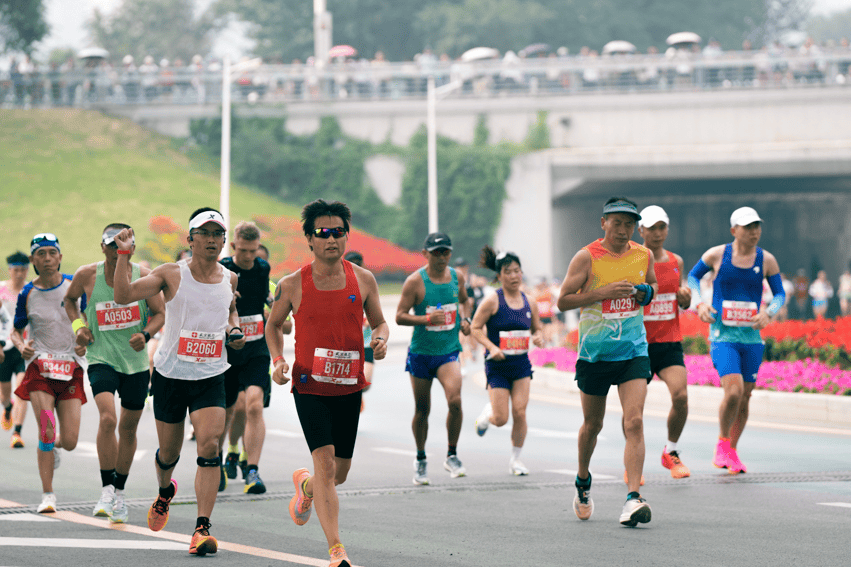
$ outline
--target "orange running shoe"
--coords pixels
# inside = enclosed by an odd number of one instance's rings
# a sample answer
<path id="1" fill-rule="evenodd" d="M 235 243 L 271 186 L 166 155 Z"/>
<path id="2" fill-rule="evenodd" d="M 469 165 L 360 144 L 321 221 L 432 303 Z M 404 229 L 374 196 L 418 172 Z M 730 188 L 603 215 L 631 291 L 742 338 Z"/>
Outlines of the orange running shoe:
<path id="1" fill-rule="evenodd" d="M 627 484 L 628 484 L 628 476 L 626 470 L 624 473 L 624 483 Z M 640 481 L 640 486 L 644 486 L 645 482 L 645 478 L 643 474 L 642 475 Z"/>
<path id="2" fill-rule="evenodd" d="M 19 433 L 17 432 L 13 432 L 10 443 L 10 448 L 24 448 L 24 443 Z"/>
<path id="3" fill-rule="evenodd" d="M 330 558 L 329 567 L 351 567 L 351 564 L 348 558 L 345 550 L 343 544 L 337 544 L 330 549 L 329 550 Z"/>
<path id="4" fill-rule="evenodd" d="M 308 497 L 305 492 L 303 487 L 304 483 L 310 476 L 308 469 L 302 468 L 293 472 L 293 482 L 295 486 L 296 492 L 295 496 L 291 499 L 289 506 L 289 511 L 292 518 L 296 525 L 302 525 L 306 524 L 310 517 L 312 502 L 312 497 Z"/>
<path id="5" fill-rule="evenodd" d="M 160 531 L 167 525 L 169 517 L 169 505 L 174 496 L 168 499 L 163 499 L 159 494 L 156 500 L 149 509 L 147 519 L 149 529 L 153 531 Z M 171 478 L 171 484 L 174 486 L 175 496 L 177 488 L 177 481 Z"/>
<path id="6" fill-rule="evenodd" d="M 676 450 L 667 453 L 663 448 L 663 453 L 661 458 L 662 466 L 670 470 L 672 478 L 678 479 L 681 478 L 686 478 L 690 476 L 690 471 L 681 461 Z"/>
<path id="7" fill-rule="evenodd" d="M 197 527 L 192 537 L 190 546 L 189 553 L 194 555 L 203 556 L 207 554 L 213 554 L 217 552 L 217 540 L 209 534 L 210 523 L 207 523 L 206 526 Z"/>
<path id="8" fill-rule="evenodd" d="M 0 420 L 0 423 L 2 423 L 2 430 L 10 430 L 13 426 L 11 413 L 12 409 L 12 404 L 11 406 L 7 409 L 4 408 L 2 415 L 2 420 Z"/>

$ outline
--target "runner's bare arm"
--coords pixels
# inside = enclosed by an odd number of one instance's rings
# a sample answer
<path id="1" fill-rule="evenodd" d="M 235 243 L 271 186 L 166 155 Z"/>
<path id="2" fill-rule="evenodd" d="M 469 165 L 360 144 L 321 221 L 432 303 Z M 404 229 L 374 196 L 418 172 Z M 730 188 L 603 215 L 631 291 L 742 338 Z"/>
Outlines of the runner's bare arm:
<path id="1" fill-rule="evenodd" d="M 633 285 L 626 281 L 614 282 L 603 287 L 589 291 L 583 291 L 589 279 L 591 270 L 591 255 L 587 250 L 583 249 L 578 252 L 570 262 L 566 276 L 561 286 L 557 305 L 560 311 L 565 311 L 589 305 L 607 299 L 627 298 L 631 293 Z"/>
<path id="2" fill-rule="evenodd" d="M 364 301 L 364 311 L 368 322 L 372 330 L 372 335 L 370 346 L 373 350 L 373 355 L 376 360 L 381 360 L 386 357 L 387 349 L 387 341 L 389 337 L 389 327 L 385 319 L 381 308 L 377 282 L 373 274 L 367 270 L 354 265 L 362 291 L 363 289 L 366 293 L 366 297 Z"/>
<path id="3" fill-rule="evenodd" d="M 152 336 L 161 330 L 164 324 L 165 316 L 165 301 L 162 293 L 157 293 L 146 300 L 149 313 L 147 323 L 143 329 Z M 140 269 L 140 276 L 145 276 L 150 274 L 151 270 L 144 267 Z"/>
<path id="4" fill-rule="evenodd" d="M 537 303 L 531 300 L 529 303 L 532 316 L 531 330 L 532 334 L 532 341 L 534 345 L 540 348 L 544 348 L 543 325 L 540 319 Z"/>
<path id="5" fill-rule="evenodd" d="M 290 380 L 286 375 L 289 371 L 289 365 L 283 357 L 284 340 L 282 326 L 292 310 L 293 293 L 296 286 L 301 286 L 299 271 L 280 280 L 277 286 L 271 312 L 265 328 L 265 337 L 268 349 L 272 358 L 274 368 L 272 377 L 275 382 L 281 386 Z"/>
<path id="6" fill-rule="evenodd" d="M 140 300 L 146 299 L 162 291 L 167 302 L 171 297 L 168 283 L 170 278 L 179 279 L 179 267 L 175 264 L 164 264 L 154 269 L 151 273 L 132 282 L 129 268 L 130 255 L 129 253 L 133 247 L 133 229 L 124 229 L 113 238 L 119 250 L 113 285 L 115 302 L 122 304 L 127 304 Z"/>
<path id="7" fill-rule="evenodd" d="M 471 335 L 477 342 L 481 344 L 491 353 L 499 348 L 488 339 L 484 329 L 487 323 L 496 312 L 498 308 L 498 294 L 492 294 L 485 298 L 480 304 L 474 315 L 471 327 Z"/>
<path id="8" fill-rule="evenodd" d="M 457 271 L 459 292 L 459 314 L 462 318 L 460 327 L 462 334 L 469 336 L 471 327 L 470 328 L 471 321 L 467 321 L 470 316 L 470 303 L 469 298 L 466 292 L 466 281 L 462 273 L 458 272 Z"/>
<path id="9" fill-rule="evenodd" d="M 421 277 L 418 272 L 414 272 L 413 274 L 409 275 L 403 285 L 400 301 L 397 307 L 396 318 L 397 325 L 412 326 L 423 326 L 429 324 L 429 317 L 426 315 L 414 315 L 410 313 L 411 309 L 422 301 L 425 293 L 425 288 Z"/>
<path id="10" fill-rule="evenodd" d="M 673 254 L 677 262 L 680 278 L 679 287 L 677 293 L 677 301 L 680 308 L 685 310 L 689 308 L 691 304 L 691 290 L 687 284 L 687 274 L 684 269 L 684 262 L 681 256 L 670 252 L 668 253 Z"/>
<path id="11" fill-rule="evenodd" d="M 658 285 L 655 273 L 655 258 L 651 252 L 648 256 L 648 265 L 644 283 L 651 286 L 653 290 L 653 294 L 651 298 L 658 294 Z M 645 300 L 646 295 L 643 289 L 639 288 L 635 295 L 636 301 L 640 304 L 645 304 L 646 298 Z"/>
<path id="12" fill-rule="evenodd" d="M 245 344 L 245 337 L 239 325 L 239 316 L 236 307 L 238 276 L 234 273 L 230 271 L 230 277 L 232 289 L 234 294 L 229 308 L 228 327 L 227 331 L 228 339 L 228 343 L 233 349 L 238 350 L 242 349 Z"/>
<path id="13" fill-rule="evenodd" d="M 94 280 L 96 276 L 97 264 L 89 264 L 91 265 L 81 266 L 75 273 L 63 299 L 63 306 L 69 318 L 69 320 L 73 322 L 81 318 L 88 323 L 84 313 L 80 312 L 77 302 L 85 293 L 90 298 L 92 292 Z M 83 346 L 87 346 L 93 342 L 93 335 L 91 331 L 88 327 L 80 327 L 76 333 L 76 344 Z"/>
<path id="14" fill-rule="evenodd" d="M 19 351 L 25 360 L 32 358 L 35 352 L 33 348 L 34 341 L 32 339 L 27 342 L 24 341 L 23 334 L 23 330 L 15 328 L 9 337 L 12 343 Z"/>

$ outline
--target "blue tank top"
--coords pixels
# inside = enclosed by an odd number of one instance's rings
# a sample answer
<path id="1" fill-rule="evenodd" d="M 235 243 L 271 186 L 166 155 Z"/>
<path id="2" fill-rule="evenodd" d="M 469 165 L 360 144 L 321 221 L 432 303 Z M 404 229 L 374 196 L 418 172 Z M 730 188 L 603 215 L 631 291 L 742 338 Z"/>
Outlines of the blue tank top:
<path id="1" fill-rule="evenodd" d="M 715 317 L 716 321 L 710 325 L 710 341 L 715 342 L 732 342 L 744 344 L 761 344 L 762 339 L 759 331 L 751 327 L 750 318 L 758 312 L 762 297 L 764 273 L 763 262 L 763 250 L 757 246 L 755 262 L 750 268 L 740 268 L 732 265 L 732 244 L 726 244 L 718 273 L 713 282 L 713 295 L 712 306 L 716 311 Z"/>
<path id="2" fill-rule="evenodd" d="M 486 373 L 495 372 L 503 373 L 510 368 L 515 370 L 519 378 L 530 375 L 531 371 L 528 354 L 532 316 L 531 310 L 527 296 L 522 292 L 523 307 L 519 309 L 513 309 L 506 303 L 503 289 L 497 289 L 499 304 L 497 311 L 486 323 L 488 339 L 502 350 L 505 355 L 505 361 L 485 360 Z"/>

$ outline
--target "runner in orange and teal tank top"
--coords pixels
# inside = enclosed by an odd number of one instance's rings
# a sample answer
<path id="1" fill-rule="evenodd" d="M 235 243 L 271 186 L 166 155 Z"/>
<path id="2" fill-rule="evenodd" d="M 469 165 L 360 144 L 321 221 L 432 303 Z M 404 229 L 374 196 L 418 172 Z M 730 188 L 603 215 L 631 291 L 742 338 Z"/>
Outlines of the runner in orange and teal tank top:
<path id="1" fill-rule="evenodd" d="M 631 241 L 637 222 L 641 220 L 635 203 L 625 198 L 613 197 L 604 204 L 601 227 L 605 234 L 603 238 L 581 249 L 571 261 L 559 293 L 558 308 L 562 311 L 581 307 L 579 354 L 576 366 L 576 379 L 581 393 L 584 421 L 578 435 L 578 465 L 574 511 L 579 519 L 588 520 L 593 512 L 593 502 L 590 497 L 591 478 L 589 465 L 603 421 L 609 387 L 617 386 L 623 410 L 626 445 L 624 454 L 629 490 L 619 521 L 631 527 L 651 520 L 651 509 L 638 492 L 644 460 L 643 409 L 650 369 L 642 307 L 649 304 L 658 290 L 655 276 L 653 255 L 647 248 Z"/>

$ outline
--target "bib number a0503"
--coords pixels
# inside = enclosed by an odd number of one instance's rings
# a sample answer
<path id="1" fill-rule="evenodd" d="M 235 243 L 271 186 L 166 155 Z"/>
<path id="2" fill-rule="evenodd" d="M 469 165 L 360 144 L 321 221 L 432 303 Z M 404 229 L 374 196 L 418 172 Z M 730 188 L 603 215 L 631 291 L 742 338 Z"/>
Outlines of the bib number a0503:
<path id="1" fill-rule="evenodd" d="M 672 320 L 676 317 L 677 311 L 677 298 L 676 293 L 667 293 L 657 295 L 645 309 L 644 316 L 644 321 L 661 321 Z"/>
<path id="2" fill-rule="evenodd" d="M 195 363 L 206 363 L 215 362 L 221 359 L 223 350 L 225 334 L 224 332 L 217 333 L 181 330 L 179 337 L 177 356 L 179 360 Z"/>
<path id="3" fill-rule="evenodd" d="M 531 334 L 530 330 L 514 330 L 510 331 L 499 331 L 499 349 L 506 355 L 519 355 L 527 353 L 529 349 Z"/>
<path id="4" fill-rule="evenodd" d="M 316 348 L 314 352 L 312 371 L 312 376 L 315 381 L 338 385 L 353 385 L 357 384 L 361 366 L 360 353 L 356 351 L 342 351 L 323 348 Z"/>
<path id="5" fill-rule="evenodd" d="M 98 329 L 102 331 L 121 330 L 141 324 L 141 314 L 139 301 L 124 305 L 113 302 L 100 302 L 96 303 L 96 312 Z"/>
<path id="6" fill-rule="evenodd" d="M 444 313 L 444 320 L 443 324 L 432 325 L 430 324 L 426 326 L 426 331 L 447 331 L 455 328 L 457 317 L 457 304 L 447 304 L 449 305 L 444 305 L 440 308 Z M 438 308 L 433 306 L 428 306 L 426 309 L 426 315 L 430 316 L 433 312 L 438 310 Z"/>
<path id="7" fill-rule="evenodd" d="M 629 296 L 628 298 L 608 299 L 602 301 L 602 317 L 605 319 L 622 319 L 634 317 L 639 314 L 639 307 L 634 296 Z"/>
<path id="8" fill-rule="evenodd" d="M 263 317 L 261 314 L 239 317 L 239 325 L 244 334 L 246 342 L 256 341 L 264 338 L 264 333 L 265 329 Z"/>
<path id="9" fill-rule="evenodd" d="M 757 302 L 723 300 L 722 303 L 722 324 L 735 327 L 749 327 L 753 326 L 752 318 L 758 313 Z"/>
<path id="10" fill-rule="evenodd" d="M 73 378 L 73 374 L 78 364 L 71 355 L 42 354 L 36 360 L 37 367 L 42 377 L 55 380 L 68 381 Z"/>

